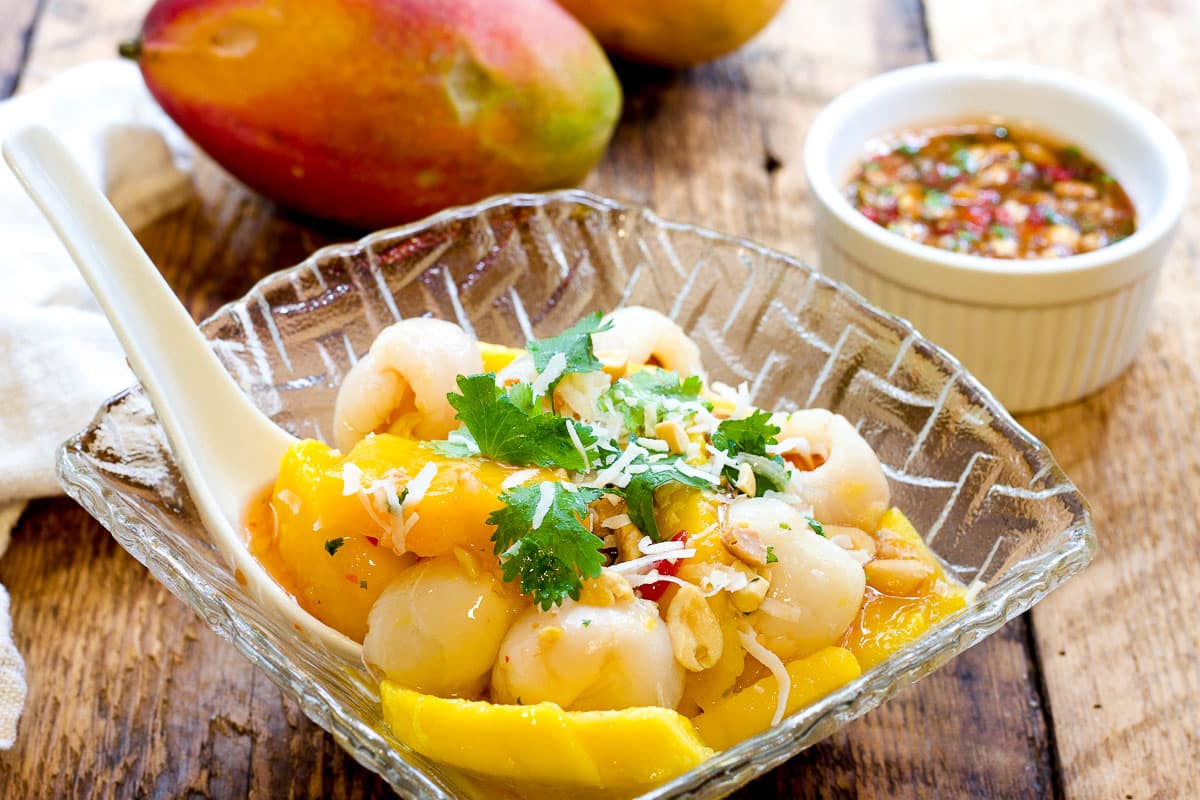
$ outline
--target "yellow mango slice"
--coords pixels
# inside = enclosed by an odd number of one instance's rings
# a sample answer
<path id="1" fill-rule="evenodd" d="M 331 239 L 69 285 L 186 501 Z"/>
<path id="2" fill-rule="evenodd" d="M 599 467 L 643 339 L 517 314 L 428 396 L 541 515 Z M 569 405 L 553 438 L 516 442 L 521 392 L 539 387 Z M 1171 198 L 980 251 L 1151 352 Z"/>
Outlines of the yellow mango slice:
<path id="1" fill-rule="evenodd" d="M 486 517 L 500 506 L 501 485 L 516 469 L 485 459 L 454 459 L 439 454 L 423 442 L 381 433 L 363 440 L 346 456 L 320 442 L 309 440 L 295 443 L 284 456 L 271 500 L 277 522 L 274 539 L 255 547 L 255 552 L 271 574 L 314 616 L 358 641 L 365 634 L 367 614 L 381 591 L 416 556 L 451 555 L 456 547 L 490 556 L 492 527 L 486 524 Z M 365 489 L 386 474 L 400 491 L 429 462 L 438 469 L 424 497 L 408 510 L 418 516 L 404 541 L 408 556 L 398 556 L 393 548 L 389 514 L 371 511 L 359 493 L 345 494 L 344 468 L 350 462 L 362 472 L 360 482 Z"/>
<path id="2" fill-rule="evenodd" d="M 880 663 L 899 650 L 917 639 L 936 623 L 950 616 L 965 607 L 965 591 L 960 587 L 950 587 L 943 593 L 934 593 L 915 598 L 900 598 L 881 594 L 871 589 L 867 590 L 867 598 L 858 618 L 843 640 L 843 645 L 853 653 L 865 670 Z"/>
<path id="3" fill-rule="evenodd" d="M 869 669 L 921 636 L 932 626 L 964 608 L 966 589 L 947 574 L 915 528 L 899 509 L 893 508 L 885 513 L 874 535 L 880 558 L 916 558 L 933 568 L 933 575 L 924 581 L 917 597 L 891 596 L 868 586 L 862 609 L 841 643 L 857 657 L 863 669 Z"/>
<path id="4" fill-rule="evenodd" d="M 874 535 L 878 545 L 880 557 L 908 557 L 920 559 L 934 568 L 936 576 L 941 578 L 945 575 L 940 563 L 930 550 L 919 533 L 903 513 L 897 508 L 893 507 L 884 514 Z"/>
<path id="5" fill-rule="evenodd" d="M 484 372 L 491 372 L 496 373 L 509 365 L 527 351 L 524 350 L 480 341 L 479 346 Z"/>
<path id="6" fill-rule="evenodd" d="M 778 683 L 774 676 L 769 676 L 719 702 L 691 720 L 703 741 L 717 750 L 726 749 L 749 737 L 768 729 L 775 713 L 778 697 Z M 789 714 L 816 701 L 861 675 L 860 667 L 851 651 L 840 647 L 827 647 L 811 655 L 785 665 L 791 682 L 785 713 Z"/>
<path id="7" fill-rule="evenodd" d="M 626 790 L 651 787 L 682 774 L 713 755 L 686 718 L 669 709 L 649 707 L 609 711 L 566 712 L 553 702 L 525 706 L 442 698 L 415 692 L 385 680 L 380 687 L 384 718 L 398 739 L 415 751 L 441 763 L 497 779 L 575 787 Z"/>

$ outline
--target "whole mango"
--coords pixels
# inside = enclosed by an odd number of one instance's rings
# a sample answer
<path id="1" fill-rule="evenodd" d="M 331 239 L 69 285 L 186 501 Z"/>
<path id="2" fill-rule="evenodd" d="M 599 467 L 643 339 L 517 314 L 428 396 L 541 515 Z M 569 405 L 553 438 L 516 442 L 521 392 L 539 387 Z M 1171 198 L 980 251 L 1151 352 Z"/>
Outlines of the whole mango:
<path id="1" fill-rule="evenodd" d="M 783 4 L 783 0 L 664 0 L 557 0 L 585 25 L 608 50 L 627 59 L 670 67 L 685 67 L 714 59 L 741 46 L 768 24 Z"/>
<path id="2" fill-rule="evenodd" d="M 607 58 L 589 33 L 552 0 L 158 0 L 147 14 L 139 40 L 122 48 L 123 54 L 136 57 L 151 93 L 187 134 L 219 164 L 254 189 L 287 208 L 358 226 L 390 225 L 501 192 L 542 190 L 578 183 L 602 155 L 620 112 L 621 90 Z"/>

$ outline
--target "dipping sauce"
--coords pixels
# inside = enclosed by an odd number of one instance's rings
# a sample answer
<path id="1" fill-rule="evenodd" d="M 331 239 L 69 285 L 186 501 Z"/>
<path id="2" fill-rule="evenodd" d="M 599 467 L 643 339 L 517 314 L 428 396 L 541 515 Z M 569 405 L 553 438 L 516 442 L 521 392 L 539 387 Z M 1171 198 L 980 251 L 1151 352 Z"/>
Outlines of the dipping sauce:
<path id="1" fill-rule="evenodd" d="M 1096 250 L 1129 236 L 1136 228 L 1135 210 L 1123 189 L 1106 171 L 1074 146 L 1057 143 L 1046 137 L 993 124 L 960 124 L 905 132 L 869 143 L 867 159 L 857 166 L 846 189 L 849 202 L 868 219 L 913 241 L 951 251 L 996 258 L 1056 258 Z"/>

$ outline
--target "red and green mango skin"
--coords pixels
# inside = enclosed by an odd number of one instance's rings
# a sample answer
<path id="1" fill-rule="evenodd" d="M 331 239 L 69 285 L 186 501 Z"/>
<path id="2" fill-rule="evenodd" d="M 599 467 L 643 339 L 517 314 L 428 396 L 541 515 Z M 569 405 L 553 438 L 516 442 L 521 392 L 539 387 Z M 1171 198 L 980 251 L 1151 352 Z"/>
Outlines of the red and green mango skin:
<path id="1" fill-rule="evenodd" d="M 149 89 L 170 116 L 212 158 L 252 188 L 287 208 L 361 227 L 389 226 L 500 192 L 544 190 L 578 183 L 601 156 L 620 114 L 621 92 L 610 64 L 591 35 L 552 0 L 158 0 L 144 20 L 138 60 Z"/>

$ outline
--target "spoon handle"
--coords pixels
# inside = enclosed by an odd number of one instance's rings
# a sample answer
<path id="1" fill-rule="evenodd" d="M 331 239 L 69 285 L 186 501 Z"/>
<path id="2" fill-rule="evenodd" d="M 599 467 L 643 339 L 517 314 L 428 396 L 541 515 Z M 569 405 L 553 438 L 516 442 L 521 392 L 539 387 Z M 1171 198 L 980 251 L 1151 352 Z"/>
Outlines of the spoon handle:
<path id="1" fill-rule="evenodd" d="M 182 471 L 194 493 L 206 483 L 228 519 L 238 520 L 243 510 L 226 507 L 245 494 L 245 485 L 237 486 L 239 477 L 272 475 L 290 438 L 261 414 L 220 363 L 189 314 L 106 198 L 95 188 L 59 140 L 45 127 L 19 129 L 2 146 L 5 158 L 60 237 L 96 297 L 125 350 L 132 369 L 142 383 L 171 442 Z"/>

